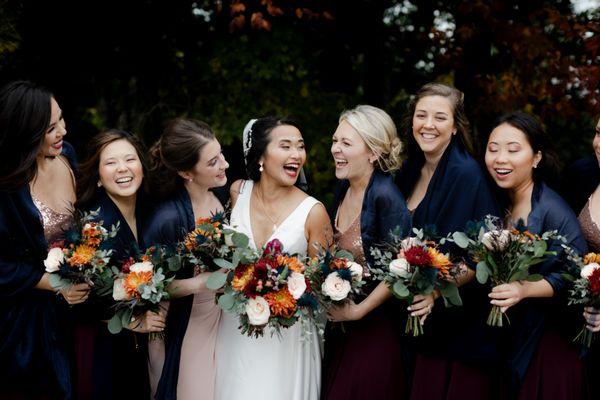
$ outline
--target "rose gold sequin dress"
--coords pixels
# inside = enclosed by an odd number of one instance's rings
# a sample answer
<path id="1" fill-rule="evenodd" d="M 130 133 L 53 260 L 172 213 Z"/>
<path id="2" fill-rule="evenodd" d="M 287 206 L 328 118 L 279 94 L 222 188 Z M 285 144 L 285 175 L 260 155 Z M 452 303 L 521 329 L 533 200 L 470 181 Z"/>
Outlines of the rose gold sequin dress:
<path id="1" fill-rule="evenodd" d="M 584 236 L 588 244 L 589 250 L 593 252 L 600 252 L 600 227 L 594 219 L 590 211 L 590 207 L 591 195 L 588 201 L 580 213 L 578 217 Z"/>
<path id="2" fill-rule="evenodd" d="M 40 211 L 44 231 L 44 235 L 49 245 L 56 241 L 61 239 L 65 231 L 70 228 L 73 222 L 73 218 L 70 213 L 66 214 L 59 213 L 40 201 L 32 195 L 33 201 L 36 207 Z"/>

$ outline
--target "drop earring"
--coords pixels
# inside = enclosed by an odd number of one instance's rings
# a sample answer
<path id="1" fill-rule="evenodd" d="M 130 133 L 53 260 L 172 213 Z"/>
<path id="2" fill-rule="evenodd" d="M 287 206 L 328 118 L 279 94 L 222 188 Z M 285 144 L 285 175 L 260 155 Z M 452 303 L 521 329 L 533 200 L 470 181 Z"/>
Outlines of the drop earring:
<path id="1" fill-rule="evenodd" d="M 263 172 L 264 171 L 263 164 L 261 163 L 259 163 L 259 172 Z"/>
<path id="2" fill-rule="evenodd" d="M 102 185 L 100 181 L 97 182 L 97 187 L 101 187 Z"/>

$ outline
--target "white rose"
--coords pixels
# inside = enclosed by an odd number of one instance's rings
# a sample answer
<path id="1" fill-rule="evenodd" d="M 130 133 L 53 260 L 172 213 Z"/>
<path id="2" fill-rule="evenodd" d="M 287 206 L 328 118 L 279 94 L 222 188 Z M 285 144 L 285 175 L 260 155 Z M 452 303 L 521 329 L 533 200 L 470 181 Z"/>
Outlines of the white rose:
<path id="1" fill-rule="evenodd" d="M 355 262 L 349 261 L 348 264 L 348 268 L 350 271 L 352 276 L 355 281 L 360 281 L 362 280 L 363 272 L 363 267 L 359 264 Z"/>
<path id="2" fill-rule="evenodd" d="M 589 264 L 584 266 L 581 271 L 580 274 L 582 278 L 588 279 L 591 275 L 596 269 L 600 268 L 600 264 L 596 263 L 591 263 Z"/>
<path id="3" fill-rule="evenodd" d="M 305 276 L 302 274 L 297 272 L 293 272 L 288 276 L 287 283 L 288 290 L 295 300 L 299 299 L 303 294 L 307 288 L 306 283 Z"/>
<path id="4" fill-rule="evenodd" d="M 503 251 L 507 246 L 510 242 L 510 238 L 511 236 L 510 231 L 506 230 L 495 230 L 493 231 L 489 231 L 484 234 L 481 241 L 486 248 L 491 251 Z"/>
<path id="5" fill-rule="evenodd" d="M 261 296 L 257 296 L 253 299 L 249 299 L 246 305 L 245 309 L 248 319 L 249 324 L 257 326 L 264 325 L 268 322 L 270 315 L 270 310 L 268 302 Z"/>
<path id="6" fill-rule="evenodd" d="M 329 274 L 325 280 L 322 285 L 322 292 L 333 300 L 338 301 L 345 299 L 351 290 L 351 286 L 350 282 L 340 277 L 337 271 Z"/>
<path id="7" fill-rule="evenodd" d="M 115 301 L 119 301 L 128 299 L 128 296 L 124 286 L 124 281 L 122 278 L 118 278 L 114 280 L 113 289 L 113 298 Z"/>
<path id="8" fill-rule="evenodd" d="M 139 273 L 146 272 L 153 272 L 154 267 L 152 263 L 148 261 L 137 263 L 136 263 L 130 266 L 130 268 L 129 268 L 131 272 Z"/>
<path id="9" fill-rule="evenodd" d="M 49 250 L 47 257 L 44 262 L 45 270 L 46 272 L 51 273 L 58 271 L 60 264 L 64 262 L 64 254 L 61 248 L 56 247 Z"/>
<path id="10" fill-rule="evenodd" d="M 410 277 L 411 272 L 410 270 L 410 266 L 408 262 L 404 257 L 399 259 L 395 259 L 390 262 L 389 267 L 390 272 L 394 275 L 402 278 L 406 278 Z"/>

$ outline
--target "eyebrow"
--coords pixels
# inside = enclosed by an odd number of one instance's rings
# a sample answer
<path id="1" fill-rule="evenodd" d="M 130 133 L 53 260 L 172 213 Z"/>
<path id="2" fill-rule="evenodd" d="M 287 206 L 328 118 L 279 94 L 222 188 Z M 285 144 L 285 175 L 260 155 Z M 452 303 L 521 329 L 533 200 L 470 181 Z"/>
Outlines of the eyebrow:
<path id="1" fill-rule="evenodd" d="M 300 143 L 304 143 L 304 142 L 303 138 L 293 140 L 288 138 L 282 138 L 284 139 L 280 139 L 279 143 L 292 143 L 294 141 Z"/>

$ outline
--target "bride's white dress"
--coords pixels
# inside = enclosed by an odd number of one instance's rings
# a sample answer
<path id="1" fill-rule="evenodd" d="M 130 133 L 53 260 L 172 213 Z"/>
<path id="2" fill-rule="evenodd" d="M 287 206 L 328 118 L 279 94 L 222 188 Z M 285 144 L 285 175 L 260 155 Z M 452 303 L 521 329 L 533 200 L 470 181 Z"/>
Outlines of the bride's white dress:
<path id="1" fill-rule="evenodd" d="M 237 316 L 224 312 L 220 322 L 216 348 L 217 366 L 215 400 L 318 400 L 320 391 L 321 365 L 321 354 L 318 335 L 314 326 L 309 327 L 310 337 L 302 338 L 301 331 L 308 328 L 298 323 L 287 329 L 282 329 L 281 339 L 277 334 L 271 335 L 271 330 L 266 330 L 264 336 L 259 338 L 249 337 L 240 333 Z M 275 230 L 268 241 L 277 238 L 282 242 L 285 253 L 305 255 L 307 251 L 307 240 L 305 236 L 305 223 L 310 210 L 318 201 L 311 197 L 307 197 L 297 207 Z M 247 235 L 250 239 L 250 245 L 255 247 L 250 220 L 250 201 L 253 181 L 245 181 L 232 212 L 230 224 L 237 230 Z"/>

